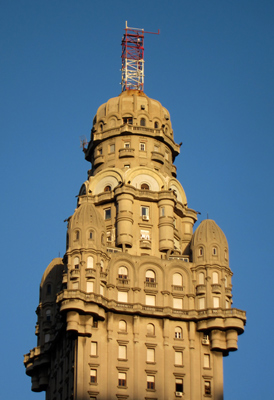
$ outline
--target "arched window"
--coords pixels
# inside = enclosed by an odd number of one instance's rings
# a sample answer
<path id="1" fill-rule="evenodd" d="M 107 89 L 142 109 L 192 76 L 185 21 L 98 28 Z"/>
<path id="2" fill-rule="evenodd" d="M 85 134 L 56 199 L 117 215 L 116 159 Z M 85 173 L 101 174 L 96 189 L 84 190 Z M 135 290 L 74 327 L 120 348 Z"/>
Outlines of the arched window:
<path id="1" fill-rule="evenodd" d="M 51 284 L 47 284 L 46 293 L 48 295 L 50 295 L 52 290 Z"/>
<path id="2" fill-rule="evenodd" d="M 93 232 L 91 231 L 89 231 L 88 237 L 89 239 L 93 239 Z"/>
<path id="3" fill-rule="evenodd" d="M 204 284 L 205 280 L 205 276 L 203 272 L 200 272 L 199 275 L 199 284 Z"/>
<path id="4" fill-rule="evenodd" d="M 213 272 L 212 277 L 212 283 L 214 284 L 218 284 L 219 280 L 219 277 L 217 272 Z"/>
<path id="5" fill-rule="evenodd" d="M 203 249 L 201 246 L 198 251 L 199 256 L 202 256 L 203 254 Z"/>
<path id="6" fill-rule="evenodd" d="M 80 233 L 77 229 L 75 232 L 75 240 L 79 240 L 80 234 Z"/>
<path id="7" fill-rule="evenodd" d="M 212 253 L 213 255 L 217 255 L 217 247 L 214 246 L 212 249 Z"/>
<path id="8" fill-rule="evenodd" d="M 140 123 L 141 126 L 146 126 L 146 122 L 145 118 L 141 118 Z"/>
<path id="9" fill-rule="evenodd" d="M 79 266 L 80 262 L 79 257 L 75 257 L 73 263 L 75 269 L 79 269 Z"/>
<path id="10" fill-rule="evenodd" d="M 105 192 L 110 192 L 111 191 L 111 187 L 112 186 L 109 185 L 105 186 L 104 191 Z"/>
<path id="11" fill-rule="evenodd" d="M 182 339 L 183 337 L 182 332 L 182 328 L 178 326 L 176 327 L 175 328 L 175 336 L 173 336 L 177 339 Z"/>
<path id="12" fill-rule="evenodd" d="M 179 286 L 183 286 L 183 279 L 181 274 L 180 273 L 177 273 L 173 274 L 173 285 Z"/>
<path id="13" fill-rule="evenodd" d="M 122 332 L 127 332 L 127 325 L 126 321 L 122 320 L 120 320 L 119 323 L 119 331 Z"/>
<path id="14" fill-rule="evenodd" d="M 128 275 L 128 271 L 126 267 L 125 266 L 121 266 L 120 268 L 119 266 L 118 274 L 118 278 L 121 279 L 127 279 Z"/>
<path id="15" fill-rule="evenodd" d="M 94 260 L 92 256 L 88 256 L 87 259 L 87 268 L 93 268 L 94 262 Z"/>
<path id="16" fill-rule="evenodd" d="M 100 123 L 100 131 L 103 131 L 103 123 Z"/>
<path id="17" fill-rule="evenodd" d="M 153 270 L 147 270 L 146 273 L 145 278 L 146 276 L 146 282 L 154 282 L 156 281 L 155 276 L 156 278 L 155 273 Z"/>
<path id="18" fill-rule="evenodd" d="M 47 310 L 46 311 L 46 319 L 47 321 L 51 321 L 51 310 L 49 309 Z"/>
<path id="19" fill-rule="evenodd" d="M 147 324 L 147 335 L 154 336 L 155 334 L 155 327 L 152 323 L 148 323 L 150 324 Z"/>
<path id="20" fill-rule="evenodd" d="M 148 184 L 144 183 L 142 184 L 141 185 L 141 190 L 149 190 L 150 189 Z"/>
<path id="21" fill-rule="evenodd" d="M 159 128 L 159 124 L 156 120 L 154 123 L 154 128 L 157 129 Z"/>

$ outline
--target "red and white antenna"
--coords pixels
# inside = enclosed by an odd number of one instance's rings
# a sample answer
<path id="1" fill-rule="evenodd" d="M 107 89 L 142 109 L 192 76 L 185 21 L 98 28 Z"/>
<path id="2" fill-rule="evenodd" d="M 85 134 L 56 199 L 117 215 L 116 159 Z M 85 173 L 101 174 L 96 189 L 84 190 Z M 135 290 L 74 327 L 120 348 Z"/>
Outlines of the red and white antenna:
<path id="1" fill-rule="evenodd" d="M 126 22 L 125 33 L 122 38 L 122 81 L 121 83 L 122 87 L 122 91 L 133 89 L 143 91 L 144 85 L 144 33 L 159 34 L 160 30 L 157 32 L 145 32 L 144 29 L 135 28 L 131 28 L 127 26 L 127 20 Z"/>

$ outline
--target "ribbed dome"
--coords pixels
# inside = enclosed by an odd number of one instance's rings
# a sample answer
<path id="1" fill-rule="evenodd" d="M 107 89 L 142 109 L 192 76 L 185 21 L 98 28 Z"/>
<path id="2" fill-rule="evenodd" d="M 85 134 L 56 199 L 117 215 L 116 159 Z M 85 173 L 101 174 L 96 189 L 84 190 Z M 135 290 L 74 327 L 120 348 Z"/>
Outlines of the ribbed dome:
<path id="1" fill-rule="evenodd" d="M 93 246 L 100 248 L 105 246 L 106 234 L 106 230 L 105 223 L 102 216 L 98 211 L 93 204 L 86 199 L 87 201 L 84 200 L 82 204 L 76 209 L 72 217 L 70 218 L 68 226 L 69 243 L 69 247 L 76 248 L 81 246 L 88 247 Z"/>
<path id="2" fill-rule="evenodd" d="M 168 110 L 162 106 L 160 102 L 149 97 L 141 91 L 135 90 L 128 90 L 123 92 L 118 96 L 110 99 L 99 107 L 96 115 L 94 119 L 94 129 L 99 131 L 102 130 L 99 124 L 103 123 L 103 130 L 113 128 L 117 120 L 120 120 L 125 117 L 130 117 L 137 118 L 142 117 L 147 117 L 146 126 L 150 128 L 155 128 L 154 122 L 158 122 L 158 126 L 160 129 L 163 125 L 168 126 L 170 133 L 171 129 L 170 116 Z M 135 125 L 134 120 L 133 123 Z"/>
<path id="3" fill-rule="evenodd" d="M 193 236 L 191 246 L 193 254 L 193 261 L 196 262 L 202 259 L 205 261 L 209 261 L 218 260 L 223 262 L 228 263 L 228 243 L 225 235 L 221 229 L 214 220 L 208 219 L 203 220 L 196 230 Z"/>

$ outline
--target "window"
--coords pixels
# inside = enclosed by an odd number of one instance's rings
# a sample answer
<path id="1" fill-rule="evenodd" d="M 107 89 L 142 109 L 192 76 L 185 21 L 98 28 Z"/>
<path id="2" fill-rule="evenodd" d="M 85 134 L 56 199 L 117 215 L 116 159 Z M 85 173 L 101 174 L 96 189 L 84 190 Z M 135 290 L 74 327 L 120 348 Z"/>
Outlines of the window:
<path id="1" fill-rule="evenodd" d="M 169 154 L 166 150 L 165 155 L 165 159 L 168 160 L 169 160 Z"/>
<path id="2" fill-rule="evenodd" d="M 140 238 L 143 240 L 150 240 L 150 232 L 146 230 L 141 230 L 140 233 Z"/>
<path id="3" fill-rule="evenodd" d="M 75 240 L 79 240 L 80 234 L 78 230 L 75 232 Z"/>
<path id="4" fill-rule="evenodd" d="M 175 365 L 178 365 L 182 366 L 183 364 L 183 352 L 181 351 L 175 351 Z"/>
<path id="5" fill-rule="evenodd" d="M 149 190 L 150 189 L 148 184 L 144 183 L 142 184 L 141 185 L 141 190 Z"/>
<path id="6" fill-rule="evenodd" d="M 50 334 L 45 334 L 45 343 L 49 342 L 50 340 Z"/>
<path id="7" fill-rule="evenodd" d="M 212 249 L 212 253 L 213 255 L 217 255 L 217 247 L 213 247 Z"/>
<path id="8" fill-rule="evenodd" d="M 180 309 L 184 308 L 183 307 L 183 302 L 182 298 L 173 298 L 173 308 Z"/>
<path id="9" fill-rule="evenodd" d="M 149 207 L 143 206 L 141 206 L 141 215 L 143 219 L 144 220 L 148 220 L 149 218 Z"/>
<path id="10" fill-rule="evenodd" d="M 198 251 L 199 256 L 202 256 L 203 254 L 203 249 L 201 246 Z"/>
<path id="11" fill-rule="evenodd" d="M 99 148 L 98 151 L 98 155 L 102 155 L 102 148 Z"/>
<path id="12" fill-rule="evenodd" d="M 133 121 L 132 117 L 124 117 L 123 119 L 123 123 L 126 124 L 131 124 L 132 126 Z"/>
<path id="13" fill-rule="evenodd" d="M 93 281 L 87 281 L 86 284 L 86 292 L 88 293 L 92 293 L 94 290 L 94 285 Z"/>
<path id="14" fill-rule="evenodd" d="M 155 306 L 156 300 L 155 296 L 153 295 L 146 295 L 146 305 L 151 306 Z"/>
<path id="15" fill-rule="evenodd" d="M 104 210 L 105 220 L 111 219 L 111 208 L 108 208 Z"/>
<path id="16" fill-rule="evenodd" d="M 119 266 L 118 274 L 118 278 L 121 279 L 127 279 L 128 273 L 128 271 L 126 267 L 125 266 L 121 266 L 120 268 Z"/>
<path id="17" fill-rule="evenodd" d="M 154 128 L 157 129 L 159 128 L 159 124 L 156 120 L 154 123 Z"/>
<path id="18" fill-rule="evenodd" d="M 213 297 L 213 308 L 219 308 L 219 299 L 220 301 L 219 297 Z"/>
<path id="19" fill-rule="evenodd" d="M 180 286 L 184 285 L 183 284 L 183 279 L 181 274 L 180 273 L 176 273 L 174 274 L 173 275 L 173 285 Z"/>
<path id="20" fill-rule="evenodd" d="M 204 354 L 204 368 L 210 368 L 210 355 L 208 354 Z"/>
<path id="21" fill-rule="evenodd" d="M 204 383 L 205 395 L 211 395 L 211 382 L 209 381 L 205 381 Z"/>
<path id="22" fill-rule="evenodd" d="M 49 310 L 46 310 L 46 321 L 51 321 L 51 310 L 47 309 Z"/>
<path id="23" fill-rule="evenodd" d="M 127 349 L 126 345 L 119 345 L 118 350 L 118 358 L 121 359 L 126 359 L 127 357 Z"/>
<path id="24" fill-rule="evenodd" d="M 224 281 L 225 289 L 228 285 L 228 283 L 227 276 L 225 276 Z"/>
<path id="25" fill-rule="evenodd" d="M 151 389 L 154 390 L 155 388 L 155 376 L 149 375 L 147 375 L 147 389 Z"/>
<path id="26" fill-rule="evenodd" d="M 124 148 L 129 149 L 130 147 L 130 142 L 125 142 L 124 144 Z"/>
<path id="27" fill-rule="evenodd" d="M 92 328 L 93 327 L 94 328 L 98 328 L 98 320 L 95 318 L 93 318 Z"/>
<path id="28" fill-rule="evenodd" d="M 152 363 L 156 362 L 155 361 L 155 349 L 153 348 L 147 348 L 147 362 Z"/>
<path id="29" fill-rule="evenodd" d="M 175 391 L 178 392 L 183 393 L 183 379 L 177 378 L 175 380 Z"/>
<path id="30" fill-rule="evenodd" d="M 105 288 L 103 285 L 100 285 L 100 295 L 104 296 Z"/>
<path id="31" fill-rule="evenodd" d="M 126 385 L 126 373 L 120 372 L 118 374 L 118 386 L 120 386 L 125 387 Z"/>
<path id="32" fill-rule="evenodd" d="M 103 131 L 103 123 L 100 123 L 100 127 L 99 125 L 100 131 Z"/>
<path id="33" fill-rule="evenodd" d="M 175 327 L 175 338 L 178 339 L 182 339 L 183 335 L 182 334 L 182 328 L 180 327 Z"/>
<path id="34" fill-rule="evenodd" d="M 125 164 L 124 167 L 125 168 L 130 168 L 130 165 L 129 164 Z"/>
<path id="35" fill-rule="evenodd" d="M 79 269 L 79 266 L 80 262 L 79 257 L 75 257 L 73 262 L 74 266 L 75 269 Z"/>
<path id="36" fill-rule="evenodd" d="M 107 231 L 106 234 L 107 242 L 111 242 L 112 240 L 111 231 Z"/>
<path id="37" fill-rule="evenodd" d="M 147 324 L 147 335 L 152 336 L 156 335 L 155 334 L 155 327 L 152 323 L 148 323 L 150 324 Z"/>
<path id="38" fill-rule="evenodd" d="M 230 303 L 229 299 L 226 299 L 226 304 L 225 302 L 226 309 L 230 308 Z"/>
<path id="39" fill-rule="evenodd" d="M 104 191 L 105 192 L 110 192 L 111 191 L 111 187 L 112 186 L 109 185 L 105 186 Z"/>
<path id="40" fill-rule="evenodd" d="M 205 298 L 199 298 L 198 303 L 199 305 L 199 309 L 204 309 L 205 307 Z"/>
<path id="41" fill-rule="evenodd" d="M 140 144 L 140 151 L 145 151 L 145 144 L 146 143 L 142 142 Z"/>
<path id="42" fill-rule="evenodd" d="M 93 237 L 93 232 L 91 230 L 89 233 L 89 239 L 92 239 Z"/>
<path id="43" fill-rule="evenodd" d="M 145 118 L 141 118 L 140 121 L 140 125 L 142 126 L 146 126 L 146 122 Z"/>
<path id="44" fill-rule="evenodd" d="M 109 152 L 112 153 L 116 152 L 115 151 L 115 144 L 110 144 L 109 148 Z"/>
<path id="45" fill-rule="evenodd" d="M 165 207 L 161 207 L 160 210 L 160 215 L 161 217 L 165 216 Z"/>
<path id="46" fill-rule="evenodd" d="M 93 356 L 97 356 L 97 342 L 91 342 L 91 350 L 90 355 Z"/>
<path id="47" fill-rule="evenodd" d="M 128 293 L 126 292 L 118 291 L 118 302 L 120 302 L 127 303 L 128 301 Z"/>
<path id="48" fill-rule="evenodd" d="M 100 264 L 100 269 L 102 273 L 104 269 L 104 260 L 101 259 Z"/>
<path id="49" fill-rule="evenodd" d="M 204 284 L 205 280 L 205 276 L 203 272 L 200 272 L 199 275 L 199 284 Z"/>
<path id="50" fill-rule="evenodd" d="M 146 282 L 154 282 L 156 281 L 155 276 L 156 278 L 155 273 L 153 270 L 147 270 L 146 272 L 145 279 L 146 277 Z"/>
<path id="51" fill-rule="evenodd" d="M 212 276 L 212 280 L 213 284 L 218 284 L 219 279 L 218 274 L 217 272 L 213 272 Z"/>
<path id="52" fill-rule="evenodd" d="M 95 369 L 91 369 L 90 372 L 90 383 L 97 383 L 97 370 Z"/>
<path id="53" fill-rule="evenodd" d="M 49 295 L 51 294 L 51 288 L 52 290 L 51 285 L 52 284 L 47 284 L 46 290 L 46 294 Z"/>
<path id="54" fill-rule="evenodd" d="M 122 332 L 126 332 L 127 330 L 127 326 L 126 321 L 122 320 L 120 320 L 119 323 L 118 328 L 119 326 L 119 331 Z"/>
<path id="55" fill-rule="evenodd" d="M 93 261 L 94 261 L 92 256 L 88 256 L 87 259 L 87 268 L 89 269 L 93 268 Z"/>

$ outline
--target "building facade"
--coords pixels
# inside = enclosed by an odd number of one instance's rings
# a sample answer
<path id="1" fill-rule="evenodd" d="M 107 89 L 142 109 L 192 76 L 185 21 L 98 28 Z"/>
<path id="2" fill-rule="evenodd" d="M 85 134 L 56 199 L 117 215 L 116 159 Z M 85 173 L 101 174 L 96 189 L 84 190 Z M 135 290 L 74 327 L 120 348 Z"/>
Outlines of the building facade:
<path id="1" fill-rule="evenodd" d="M 37 346 L 25 355 L 24 362 L 27 374 L 32 378 L 32 391 L 46 391 L 46 400 L 125 400 L 172 400 L 223 399 L 223 356 L 237 349 L 237 338 L 244 330 L 245 312 L 232 307 L 232 284 L 227 240 L 223 232 L 213 220 L 203 220 L 193 234 L 193 227 L 197 219 L 197 212 L 189 208 L 183 187 L 176 178 L 175 157 L 180 153 L 180 146 L 175 143 L 169 113 L 159 102 L 148 97 L 140 90 L 127 90 L 100 106 L 94 118 L 90 141 L 85 151 L 85 159 L 91 163 L 87 181 L 81 186 L 74 214 L 68 219 L 66 251 L 64 257 L 55 259 L 50 263 L 42 277 L 36 327 Z"/>

